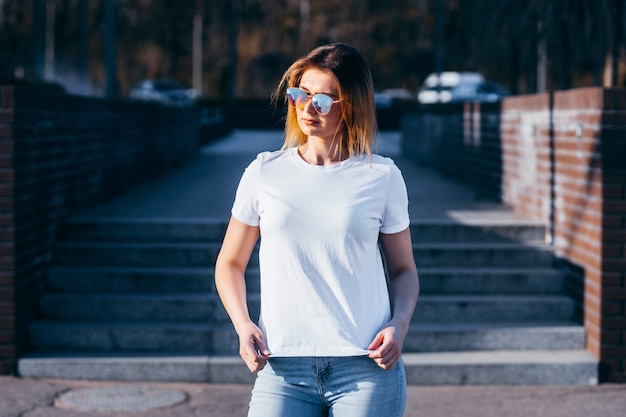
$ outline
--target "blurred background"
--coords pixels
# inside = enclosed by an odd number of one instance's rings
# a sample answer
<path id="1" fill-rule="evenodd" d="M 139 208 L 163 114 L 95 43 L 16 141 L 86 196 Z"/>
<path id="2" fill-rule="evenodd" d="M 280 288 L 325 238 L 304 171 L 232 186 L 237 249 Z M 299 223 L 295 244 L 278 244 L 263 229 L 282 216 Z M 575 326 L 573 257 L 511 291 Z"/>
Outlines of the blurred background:
<path id="1" fill-rule="evenodd" d="M 318 45 L 336 41 L 347 42 L 361 50 L 371 65 L 380 106 L 391 100 L 415 100 L 429 75 L 444 71 L 477 73 L 490 85 L 484 87 L 498 96 L 595 85 L 620 86 L 624 84 L 624 0 L 226 0 L 0 0 L 0 82 L 45 82 L 74 94 L 119 97 L 149 98 L 152 90 L 181 89 L 186 97 L 172 99 L 180 104 L 200 97 L 216 101 L 266 100 L 284 71 L 293 60 Z M 149 85 L 145 81 L 174 81 L 176 85 Z"/>

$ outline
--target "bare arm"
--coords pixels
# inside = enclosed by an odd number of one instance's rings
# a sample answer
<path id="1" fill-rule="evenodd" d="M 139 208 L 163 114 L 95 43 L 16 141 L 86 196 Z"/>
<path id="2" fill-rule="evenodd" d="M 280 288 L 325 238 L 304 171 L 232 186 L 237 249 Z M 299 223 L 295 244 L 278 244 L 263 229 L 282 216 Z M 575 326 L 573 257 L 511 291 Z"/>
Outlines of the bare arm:
<path id="1" fill-rule="evenodd" d="M 374 351 L 369 355 L 382 369 L 392 369 L 400 358 L 402 348 L 419 295 L 419 282 L 417 270 L 414 259 L 410 231 L 407 227 L 404 231 L 394 234 L 380 234 L 380 240 L 389 275 L 389 288 L 392 312 L 392 317 L 389 323 L 376 336 L 368 348 Z"/>
<path id="2" fill-rule="evenodd" d="M 240 354 L 248 367 L 253 372 L 257 372 L 265 366 L 269 354 L 261 331 L 250 318 L 246 301 L 245 271 L 255 245 L 259 237 L 259 228 L 247 225 L 231 217 L 220 252 L 216 261 L 215 274 L 215 280 L 218 293 L 239 337 L 240 343 Z"/>

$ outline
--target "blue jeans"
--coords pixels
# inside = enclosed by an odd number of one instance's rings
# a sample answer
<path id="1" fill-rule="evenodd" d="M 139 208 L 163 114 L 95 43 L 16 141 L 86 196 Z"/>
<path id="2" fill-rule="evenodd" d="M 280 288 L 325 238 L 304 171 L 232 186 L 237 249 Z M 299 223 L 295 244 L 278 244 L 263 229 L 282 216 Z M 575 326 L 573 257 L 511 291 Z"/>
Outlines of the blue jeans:
<path id="1" fill-rule="evenodd" d="M 403 417 L 406 401 L 406 379 L 404 366 L 401 360 L 389 371 L 379 368 L 373 360 L 365 356 L 355 357 L 293 357 L 271 358 L 263 369 L 258 374 L 252 393 L 248 417 L 384 417 Z"/>

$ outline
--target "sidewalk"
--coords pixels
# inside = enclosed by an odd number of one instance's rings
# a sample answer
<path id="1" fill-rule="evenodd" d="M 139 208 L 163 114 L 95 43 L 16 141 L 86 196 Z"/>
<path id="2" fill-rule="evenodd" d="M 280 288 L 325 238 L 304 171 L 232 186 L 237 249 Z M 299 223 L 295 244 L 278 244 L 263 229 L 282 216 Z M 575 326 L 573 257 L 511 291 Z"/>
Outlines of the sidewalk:
<path id="1" fill-rule="evenodd" d="M 597 386 L 490 386 L 433 387 L 409 386 L 405 417 L 590 417 L 623 417 L 626 409 L 626 385 L 601 385 Z M 187 400 L 174 407 L 132 412 L 98 411 L 79 411 L 53 406 L 54 400 L 59 394 L 72 390 L 106 386 L 137 385 L 125 383 L 19 379 L 8 377 L 0 377 L 0 417 L 119 417 L 123 416 L 152 417 L 246 417 L 251 386 L 243 385 L 187 384 L 142 384 L 151 387 L 163 387 L 186 393 Z"/>
<path id="2" fill-rule="evenodd" d="M 0 417 L 148 416 L 153 417 L 242 417 L 246 415 L 251 385 L 138 383 L 97 382 L 0 377 Z M 228 218 L 238 180 L 245 167 L 260 151 L 277 149 L 280 145 L 280 131 L 235 131 L 231 136 L 207 146 L 192 161 L 158 178 L 148 181 L 105 203 L 78 214 L 79 217 L 128 218 Z M 601 385 L 594 386 L 409 386 L 406 417 L 515 417 L 519 416 L 530 417 L 620 417 L 626 414 L 626 385 Z M 379 154 L 392 157 L 403 172 L 411 200 L 410 213 L 412 219 L 439 221 L 451 220 L 465 222 L 523 219 L 498 204 L 476 201 L 471 191 L 428 170 L 416 166 L 400 156 L 400 136 L 396 133 L 383 133 Z M 55 398 L 64 393 L 82 389 L 109 387 L 129 388 L 142 385 L 147 390 L 161 388 L 184 395 L 185 400 L 168 408 L 152 409 L 145 407 L 142 411 L 130 412 L 71 410 L 54 405 Z"/>

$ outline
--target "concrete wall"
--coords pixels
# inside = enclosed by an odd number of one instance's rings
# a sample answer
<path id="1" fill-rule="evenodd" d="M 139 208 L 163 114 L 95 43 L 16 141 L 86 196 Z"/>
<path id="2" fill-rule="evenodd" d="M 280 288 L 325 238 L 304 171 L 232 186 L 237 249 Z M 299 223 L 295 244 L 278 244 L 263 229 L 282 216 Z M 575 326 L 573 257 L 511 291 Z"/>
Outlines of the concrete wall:
<path id="1" fill-rule="evenodd" d="M 500 108 L 473 103 L 448 109 L 434 108 L 406 114 L 403 124 L 405 142 L 404 151 L 415 159 L 473 187 L 480 196 L 498 200 L 527 216 L 545 222 L 560 267 L 567 275 L 567 289 L 578 305 L 578 317 L 587 329 L 587 347 L 600 361 L 600 381 L 626 382 L 626 89 L 584 88 L 560 92 L 513 97 L 503 100 Z"/>
<path id="2" fill-rule="evenodd" d="M 0 86 L 0 375 L 14 372 L 16 359 L 26 345 L 26 325 L 38 312 L 38 300 L 44 285 L 45 270 L 50 259 L 50 249 L 61 221 L 69 215 L 115 195 L 132 185 L 175 167 L 196 153 L 198 142 L 195 112 L 193 108 L 182 109 L 168 108 L 156 104 L 106 100 L 66 95 L 26 86 Z"/>

